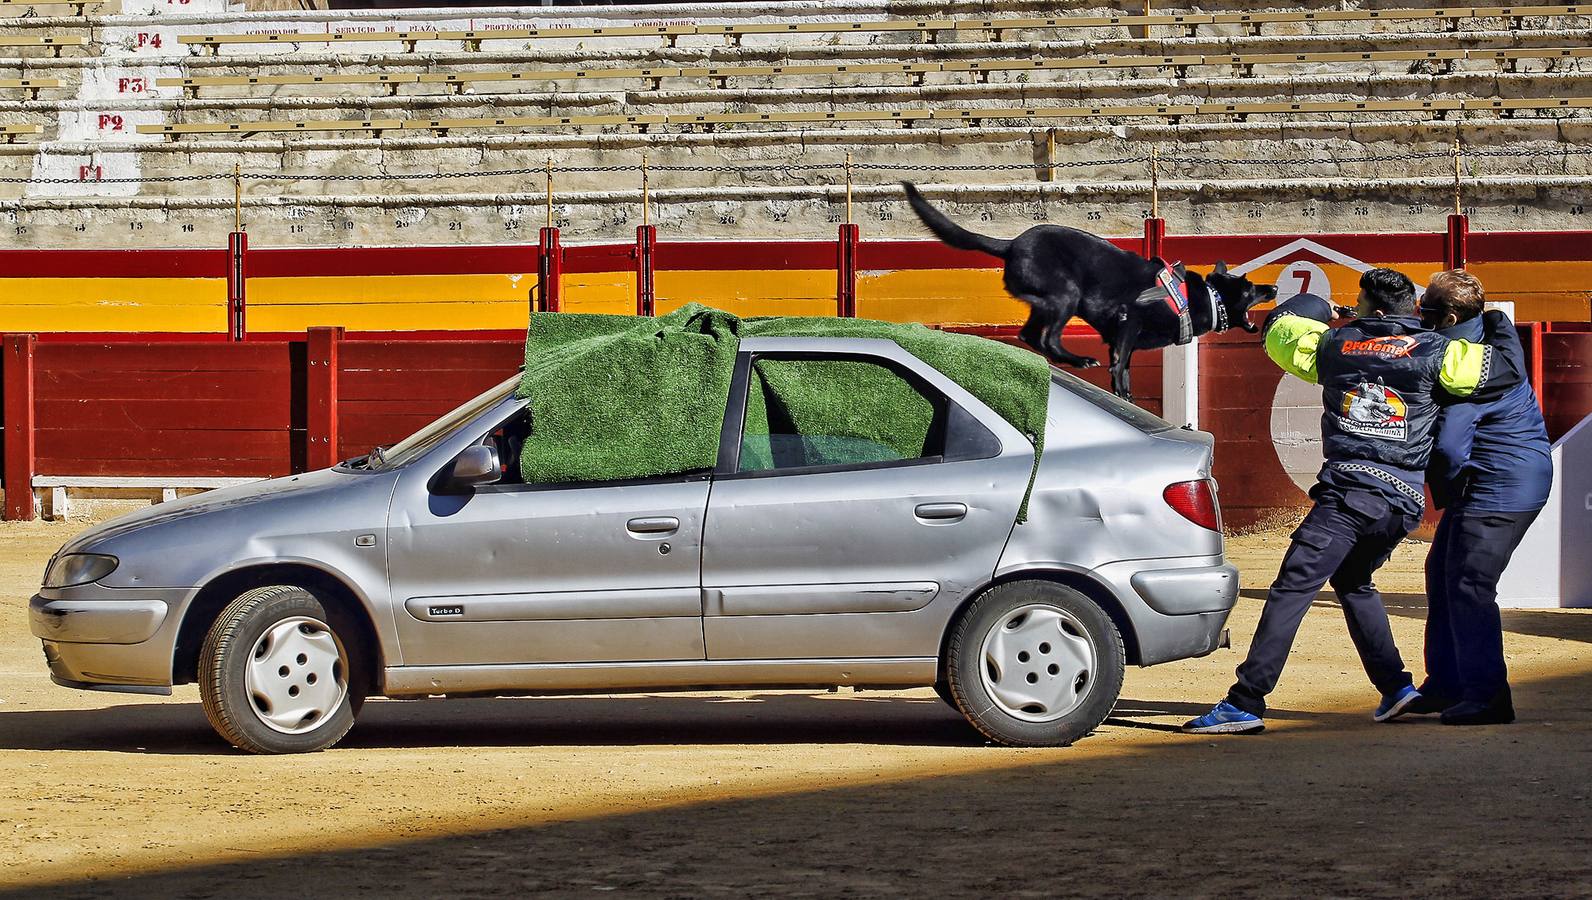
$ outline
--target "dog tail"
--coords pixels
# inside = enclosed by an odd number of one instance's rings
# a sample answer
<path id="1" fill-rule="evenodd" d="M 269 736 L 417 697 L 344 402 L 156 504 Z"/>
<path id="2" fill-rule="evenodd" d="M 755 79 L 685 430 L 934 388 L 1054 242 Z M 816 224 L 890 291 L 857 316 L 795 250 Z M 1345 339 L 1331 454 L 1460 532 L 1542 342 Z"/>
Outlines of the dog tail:
<path id="1" fill-rule="evenodd" d="M 929 203 L 911 183 L 903 181 L 902 185 L 912 208 L 927 227 L 943 242 L 956 249 L 979 251 L 1004 259 L 1011 244 L 1010 240 L 999 239 L 976 233 L 961 226 Z"/>

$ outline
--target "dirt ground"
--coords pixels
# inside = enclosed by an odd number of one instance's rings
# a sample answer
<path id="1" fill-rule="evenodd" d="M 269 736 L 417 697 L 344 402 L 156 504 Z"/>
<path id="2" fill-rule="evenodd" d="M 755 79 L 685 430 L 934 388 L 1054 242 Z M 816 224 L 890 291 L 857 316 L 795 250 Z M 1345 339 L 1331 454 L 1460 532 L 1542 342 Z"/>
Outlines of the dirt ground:
<path id="1" fill-rule="evenodd" d="M 1022 751 L 989 746 L 927 690 L 892 693 L 779 692 L 503 700 L 372 702 L 341 746 L 317 755 L 264 758 L 235 753 L 210 732 L 191 685 L 166 698 L 80 692 L 52 686 L 24 613 L 48 555 L 81 525 L 4 524 L 0 536 L 0 824 L 0 897 L 472 896 L 556 895 L 873 897 L 890 896 L 1592 896 L 1592 860 L 1584 842 L 1592 816 L 1592 614 L 1556 611 L 1506 613 L 1507 643 L 1521 721 L 1512 726 L 1456 730 L 1425 718 L 1377 726 L 1369 717 L 1377 698 L 1360 671 L 1336 606 L 1322 600 L 1308 616 L 1264 735 L 1195 739 L 1175 727 L 1222 696 L 1287 539 L 1275 533 L 1230 542 L 1247 591 L 1232 620 L 1236 651 L 1129 673 L 1116 714 L 1095 734 L 1066 750 Z M 1382 578 L 1402 646 L 1419 679 L 1422 544 L 1403 546 Z"/>

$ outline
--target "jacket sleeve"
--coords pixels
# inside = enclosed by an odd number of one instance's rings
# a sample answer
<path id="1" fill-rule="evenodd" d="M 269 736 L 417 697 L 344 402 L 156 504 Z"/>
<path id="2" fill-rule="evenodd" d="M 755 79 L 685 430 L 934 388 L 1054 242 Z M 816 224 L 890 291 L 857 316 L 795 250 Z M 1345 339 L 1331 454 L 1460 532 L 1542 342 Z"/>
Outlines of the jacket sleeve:
<path id="1" fill-rule="evenodd" d="M 1438 376 L 1438 383 L 1448 394 L 1461 399 L 1468 399 L 1487 386 L 1490 378 L 1493 358 L 1493 348 L 1486 344 L 1454 339 L 1446 346 Z"/>
<path id="2" fill-rule="evenodd" d="M 1264 336 L 1266 354 L 1271 360 L 1285 371 L 1313 384 L 1317 382 L 1317 351 L 1323 336 L 1329 330 L 1327 325 L 1309 318 L 1293 315 L 1284 315 L 1273 321 Z"/>
<path id="3" fill-rule="evenodd" d="M 1432 453 L 1428 464 L 1426 476 L 1435 506 L 1440 509 L 1447 507 L 1464 495 L 1467 467 L 1478 423 L 1485 410 L 1481 403 L 1455 403 L 1443 407 L 1436 431 Z"/>
<path id="4" fill-rule="evenodd" d="M 1500 311 L 1489 310 L 1483 314 L 1483 340 L 1492 350 L 1489 369 L 1485 384 L 1478 387 L 1468 399 L 1472 401 L 1489 401 L 1501 398 L 1523 382 L 1529 381 L 1525 354 L 1515 325 Z"/>

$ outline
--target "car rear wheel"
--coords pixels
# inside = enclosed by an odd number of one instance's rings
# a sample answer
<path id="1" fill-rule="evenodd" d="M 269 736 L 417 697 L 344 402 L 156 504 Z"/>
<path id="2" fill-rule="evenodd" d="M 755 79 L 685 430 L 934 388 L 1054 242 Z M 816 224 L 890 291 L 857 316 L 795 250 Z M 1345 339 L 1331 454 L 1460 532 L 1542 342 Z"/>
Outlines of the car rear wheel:
<path id="1" fill-rule="evenodd" d="M 1123 680 L 1125 654 L 1121 635 L 1112 619 L 1097 605 L 1075 589 L 1049 582 L 1023 581 L 994 587 L 972 604 L 954 626 L 945 661 L 949 686 L 957 707 L 990 741 L 1013 746 L 1066 746 L 1098 727 L 1115 705 Z"/>
<path id="2" fill-rule="evenodd" d="M 330 623 L 334 620 L 313 593 L 300 587 L 280 584 L 246 592 L 226 607 L 208 632 L 201 651 L 198 674 L 204 710 L 215 731 L 239 749 L 261 754 L 309 752 L 331 747 L 349 731 L 363 696 L 344 637 Z"/>

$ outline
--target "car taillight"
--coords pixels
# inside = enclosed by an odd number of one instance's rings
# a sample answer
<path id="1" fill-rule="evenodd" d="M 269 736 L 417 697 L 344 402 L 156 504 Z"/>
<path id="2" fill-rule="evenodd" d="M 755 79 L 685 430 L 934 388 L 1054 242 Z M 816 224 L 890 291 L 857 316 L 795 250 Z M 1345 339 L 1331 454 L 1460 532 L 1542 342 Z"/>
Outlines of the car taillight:
<path id="1" fill-rule="evenodd" d="M 1209 479 L 1173 483 L 1164 489 L 1163 497 L 1170 507 L 1187 519 L 1200 526 L 1215 531 L 1221 531 L 1220 511 L 1215 497 L 1214 482 Z"/>

